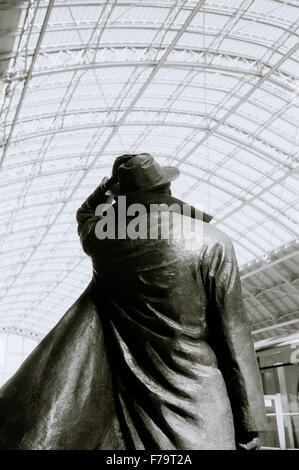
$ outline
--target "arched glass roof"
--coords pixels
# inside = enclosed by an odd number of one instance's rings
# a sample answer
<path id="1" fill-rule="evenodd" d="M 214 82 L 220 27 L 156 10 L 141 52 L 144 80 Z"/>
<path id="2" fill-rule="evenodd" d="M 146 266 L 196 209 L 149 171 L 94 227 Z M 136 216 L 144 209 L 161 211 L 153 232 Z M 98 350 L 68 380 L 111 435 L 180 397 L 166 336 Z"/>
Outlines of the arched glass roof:
<path id="1" fill-rule="evenodd" d="M 41 338 L 57 321 L 87 285 L 91 276 L 91 264 L 81 249 L 76 231 L 75 212 L 104 175 L 109 175 L 114 157 L 123 153 L 150 152 L 164 164 L 176 165 L 183 175 L 173 185 L 175 195 L 192 204 L 201 204 L 214 218 L 212 223 L 230 235 L 234 243 L 243 277 L 244 295 L 253 330 L 259 340 L 287 328 L 293 331 L 298 327 L 299 296 L 298 287 L 298 226 L 299 204 L 298 149 L 299 55 L 298 48 L 299 6 L 296 0 L 230 0 L 218 1 L 156 0 L 122 1 L 39 0 L 35 1 L 0 1 L 0 144 L 0 260 L 1 264 L 0 297 L 0 329 Z M 288 322 L 275 330 L 272 326 Z"/>

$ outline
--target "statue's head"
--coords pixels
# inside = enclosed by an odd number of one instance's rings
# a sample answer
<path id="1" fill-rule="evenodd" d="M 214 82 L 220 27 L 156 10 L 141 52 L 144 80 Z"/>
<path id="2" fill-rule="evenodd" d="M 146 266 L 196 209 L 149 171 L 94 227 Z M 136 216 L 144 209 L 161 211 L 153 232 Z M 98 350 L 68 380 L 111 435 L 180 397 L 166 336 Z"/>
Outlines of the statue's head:
<path id="1" fill-rule="evenodd" d="M 127 160 L 116 168 L 114 163 L 113 172 L 117 171 L 118 185 L 113 187 L 109 192 L 110 195 L 116 196 L 135 191 L 149 191 L 170 192 L 170 183 L 180 175 L 178 168 L 171 166 L 162 166 L 155 160 L 153 156 L 147 153 L 142 153 L 136 155 L 128 156 Z"/>

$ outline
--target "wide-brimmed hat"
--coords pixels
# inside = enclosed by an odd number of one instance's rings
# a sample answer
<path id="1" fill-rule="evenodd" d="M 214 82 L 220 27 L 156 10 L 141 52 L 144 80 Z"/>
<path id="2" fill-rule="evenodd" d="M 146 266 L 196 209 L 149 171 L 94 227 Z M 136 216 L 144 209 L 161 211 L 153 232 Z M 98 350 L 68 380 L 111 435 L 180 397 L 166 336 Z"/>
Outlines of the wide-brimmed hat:
<path id="1" fill-rule="evenodd" d="M 131 158 L 126 162 L 122 164 L 118 167 L 118 185 L 113 186 L 106 194 L 114 196 L 125 194 L 129 192 L 141 190 L 149 190 L 172 181 L 180 175 L 178 168 L 170 166 L 160 166 L 158 162 L 149 154 L 140 154 Z"/>

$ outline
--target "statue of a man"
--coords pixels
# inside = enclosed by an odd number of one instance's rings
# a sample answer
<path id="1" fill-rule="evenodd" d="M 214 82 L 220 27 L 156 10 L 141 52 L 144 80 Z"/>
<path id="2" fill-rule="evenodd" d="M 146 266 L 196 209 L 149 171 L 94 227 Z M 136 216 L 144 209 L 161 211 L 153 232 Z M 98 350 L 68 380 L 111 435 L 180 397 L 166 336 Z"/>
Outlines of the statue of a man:
<path id="1" fill-rule="evenodd" d="M 256 449 L 260 446 L 258 432 L 265 428 L 265 411 L 259 372 L 242 299 L 240 280 L 233 245 L 227 236 L 208 223 L 211 217 L 171 196 L 170 183 L 180 175 L 176 167 L 162 167 L 148 154 L 118 156 L 115 162 L 111 179 L 106 178 L 77 212 L 78 230 L 84 251 L 92 258 L 93 278 L 88 288 L 31 355 L 17 373 L 0 391 L 0 449 L 64 449 L 157 450 Z"/>
<path id="2" fill-rule="evenodd" d="M 127 449 L 233 449 L 239 444 L 251 449 L 260 446 L 256 433 L 264 427 L 264 403 L 258 368 L 242 300 L 240 281 L 233 245 L 227 236 L 207 223 L 211 218 L 202 213 L 203 221 L 197 220 L 196 211 L 171 196 L 170 182 L 180 175 L 176 167 L 161 167 L 150 154 L 119 157 L 115 162 L 111 180 L 104 179 L 102 185 L 90 196 L 77 213 L 81 242 L 86 253 L 92 257 L 95 301 L 104 313 L 104 332 L 109 339 L 108 354 L 111 365 L 120 433 Z M 116 184 L 108 193 L 116 197 L 116 203 L 108 215 L 113 218 L 118 213 L 111 239 L 95 236 L 97 220 L 94 216 L 98 205 L 109 200 L 105 190 Z M 120 239 L 116 231 L 132 224 L 136 203 L 146 207 L 146 213 L 138 217 L 139 230 L 143 220 L 148 224 L 143 238 L 127 237 Z M 157 210 L 160 217 L 153 217 L 152 209 L 158 203 L 174 207 L 167 238 L 150 237 L 161 229 L 170 214 Z M 177 232 L 182 233 L 183 222 L 188 222 L 188 217 L 193 219 L 193 239 L 188 239 L 186 232 L 179 240 L 172 235 Z M 134 204 L 131 216 L 122 217 L 118 210 L 121 201 L 120 196 L 126 197 L 126 210 Z M 97 227 L 104 230 L 104 223 Z"/>

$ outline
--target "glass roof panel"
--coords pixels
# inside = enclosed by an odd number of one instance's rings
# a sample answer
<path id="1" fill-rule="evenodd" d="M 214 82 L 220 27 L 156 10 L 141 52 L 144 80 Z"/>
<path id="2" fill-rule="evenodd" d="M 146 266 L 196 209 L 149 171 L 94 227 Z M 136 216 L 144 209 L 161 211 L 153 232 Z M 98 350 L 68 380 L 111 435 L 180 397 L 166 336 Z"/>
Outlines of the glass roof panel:
<path id="1" fill-rule="evenodd" d="M 294 1 L 260 0 L 249 3 L 245 9 L 242 0 L 187 2 L 166 1 L 112 2 L 54 1 L 23 2 L 19 8 L 6 7 L 4 21 L 11 26 L 0 48 L 0 143 L 0 208 L 2 219 L 0 231 L 0 257 L 4 276 L 0 281 L 3 327 L 17 323 L 46 333 L 88 283 L 91 275 L 90 260 L 85 258 L 78 240 L 75 217 L 76 210 L 105 175 L 109 175 L 115 156 L 125 153 L 150 152 L 163 164 L 177 165 L 182 175 L 173 185 L 173 193 L 192 204 L 199 204 L 215 217 L 211 223 L 225 231 L 234 241 L 240 266 L 263 259 L 264 255 L 298 239 L 298 113 L 297 86 L 299 53 L 296 49 L 298 8 Z M 45 22 L 45 13 L 50 4 L 49 19 Z"/>

